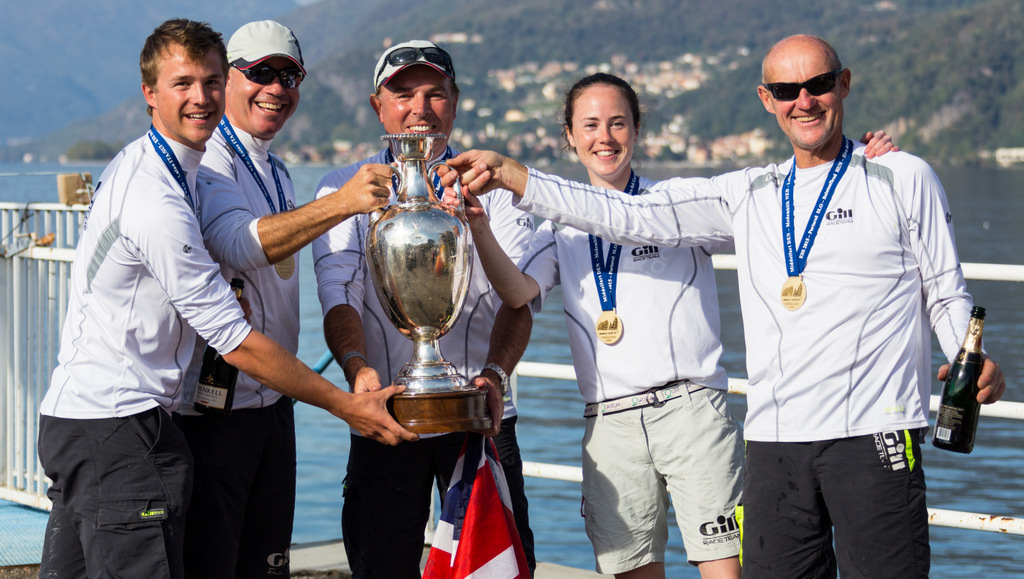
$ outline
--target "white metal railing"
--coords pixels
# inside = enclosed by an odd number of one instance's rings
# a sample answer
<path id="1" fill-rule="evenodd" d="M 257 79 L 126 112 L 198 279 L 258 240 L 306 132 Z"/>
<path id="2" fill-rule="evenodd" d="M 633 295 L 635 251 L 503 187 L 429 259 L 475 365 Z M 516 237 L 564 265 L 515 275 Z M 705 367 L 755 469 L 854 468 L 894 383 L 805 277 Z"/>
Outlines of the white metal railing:
<path id="1" fill-rule="evenodd" d="M 83 205 L 70 206 L 53 203 L 0 203 L 0 345 L 0 487 L 0 498 L 47 509 L 46 487 L 48 483 L 40 467 L 36 447 L 38 407 L 47 387 L 51 370 L 55 367 L 61 327 L 66 309 L 71 262 L 87 208 Z"/>
<path id="2" fill-rule="evenodd" d="M 933 525 L 1020 535 L 1024 535 L 1024 519 L 1009 517 L 933 508 L 929 508 L 929 522 Z M 511 377 L 513 384 L 513 392 L 518 392 L 518 376 L 524 376 L 553 379 L 576 380 L 575 369 L 569 365 L 521 361 Z M 556 464 L 524 461 L 524 474 L 528 476 L 572 482 L 582 482 L 583 478 L 582 468 Z M 1007 419 L 1024 420 L 1024 403 L 1001 401 L 981 407 L 981 415 Z M 729 393 L 743 395 L 747 394 L 747 379 L 729 378 Z M 930 401 L 930 411 L 934 412 L 938 409 L 940 396 L 932 395 Z M 963 264 L 966 271 L 971 264 Z M 1022 266 L 1005 266 L 1013 268 Z M 717 260 L 715 266 L 719 267 Z"/>
<path id="3" fill-rule="evenodd" d="M 70 265 L 86 213 L 86 206 L 49 203 L 0 203 L 0 375 L 0 498 L 42 508 L 50 506 L 45 494 L 47 481 L 40 468 L 36 448 L 38 405 L 47 387 L 50 373 L 55 365 L 61 327 L 66 309 Z M 1021 519 L 929 508 L 931 522 L 936 525 L 984 530 L 1024 535 L 1024 523 Z M 1024 282 L 1024 266 L 1015 265 L 963 263 L 963 270 L 968 279 Z M 511 379 L 516 382 L 519 376 L 575 380 L 575 371 L 571 365 L 539 363 L 523 361 Z M 532 462 L 524 462 L 525 475 L 574 482 L 583 481 L 580 467 Z M 1019 420 L 1024 419 L 1024 403 L 1000 402 L 982 407 L 982 415 Z M 714 257 L 715 268 L 736 269 L 736 258 L 732 254 Z M 746 380 L 730 378 L 729 387 L 731 393 L 746 394 Z M 931 409 L 936 410 L 938 397 L 932 396 Z"/>
<path id="4" fill-rule="evenodd" d="M 1024 535 L 1024 519 L 934 508 L 928 508 L 929 520 L 932 525 L 1020 535 Z M 1024 282 L 1024 265 L 973 263 L 961 263 L 965 278 L 975 280 L 1017 282 Z M 525 376 L 549 379 L 577 380 L 573 366 L 569 365 L 521 361 L 511 377 L 513 384 L 513 392 L 518 392 L 518 376 Z M 578 483 L 583 481 L 582 468 L 556 464 L 524 461 L 524 475 Z M 993 404 L 982 406 L 981 415 L 1005 419 L 1024 420 L 1024 403 L 1000 401 Z M 734 270 L 738 267 L 735 254 L 713 255 L 713 262 L 716 269 Z M 747 395 L 747 379 L 729 378 L 729 390 L 730 394 Z M 930 412 L 938 410 L 940 396 L 932 395 L 930 401 Z"/>

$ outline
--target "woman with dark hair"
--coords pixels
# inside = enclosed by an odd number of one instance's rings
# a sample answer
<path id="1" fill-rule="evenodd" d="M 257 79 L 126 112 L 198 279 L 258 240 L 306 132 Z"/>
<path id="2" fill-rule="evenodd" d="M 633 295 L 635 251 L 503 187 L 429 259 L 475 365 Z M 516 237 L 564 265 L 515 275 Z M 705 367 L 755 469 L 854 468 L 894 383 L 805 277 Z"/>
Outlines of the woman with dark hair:
<path id="1" fill-rule="evenodd" d="M 583 439 L 583 512 L 586 530 L 594 548 L 597 571 L 621 577 L 665 577 L 664 555 L 668 537 L 668 508 L 671 495 L 689 561 L 699 567 L 702 577 L 739 577 L 740 535 L 735 513 L 741 495 L 743 450 L 741 433 L 726 404 L 727 375 L 719 363 L 721 352 L 718 306 L 711 256 L 721 245 L 687 248 L 615 245 L 577 230 L 546 222 L 537 229 L 518 267 L 500 252 L 483 219 L 474 219 L 474 240 L 493 285 L 507 306 L 518 307 L 529 302 L 538 311 L 554 286 L 562 284 L 562 298 L 579 388 L 585 402 L 586 429 Z M 654 183 L 634 173 L 631 163 L 642 123 L 642 111 L 635 90 L 619 77 L 599 72 L 579 80 L 565 95 L 563 130 L 567 146 L 576 153 L 594 185 L 641 194 Z"/>

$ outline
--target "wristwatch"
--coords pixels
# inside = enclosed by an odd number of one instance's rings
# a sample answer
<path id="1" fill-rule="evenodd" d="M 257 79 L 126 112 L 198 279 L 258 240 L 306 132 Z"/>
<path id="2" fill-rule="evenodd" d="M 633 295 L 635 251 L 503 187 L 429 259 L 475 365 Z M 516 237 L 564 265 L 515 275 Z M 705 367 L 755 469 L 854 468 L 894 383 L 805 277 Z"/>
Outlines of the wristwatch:
<path id="1" fill-rule="evenodd" d="M 510 389 L 510 379 L 508 375 L 501 367 L 494 363 L 489 363 L 485 365 L 484 369 L 489 369 L 495 372 L 500 377 L 500 385 L 502 396 L 507 396 Z"/>

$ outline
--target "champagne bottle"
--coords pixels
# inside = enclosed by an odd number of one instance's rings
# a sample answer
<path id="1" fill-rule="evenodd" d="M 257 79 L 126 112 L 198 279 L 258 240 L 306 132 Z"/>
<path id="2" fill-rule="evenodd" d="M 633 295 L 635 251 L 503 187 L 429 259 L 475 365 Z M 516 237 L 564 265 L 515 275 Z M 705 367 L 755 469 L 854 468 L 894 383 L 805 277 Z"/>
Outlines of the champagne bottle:
<path id="1" fill-rule="evenodd" d="M 966 454 L 973 450 L 980 409 L 980 405 L 977 400 L 978 389 L 978 380 L 983 367 L 982 348 L 982 333 L 986 309 L 974 306 L 964 342 L 948 372 L 942 391 L 933 440 L 933 445 L 939 448 Z"/>
<path id="2" fill-rule="evenodd" d="M 228 415 L 231 411 L 238 373 L 238 369 L 231 365 L 212 347 L 208 345 L 204 353 L 198 383 L 196 388 L 193 406 L 195 410 L 203 414 L 220 415 Z M 230 285 L 237 297 L 241 298 L 244 285 L 244 281 L 238 278 L 233 278 Z"/>

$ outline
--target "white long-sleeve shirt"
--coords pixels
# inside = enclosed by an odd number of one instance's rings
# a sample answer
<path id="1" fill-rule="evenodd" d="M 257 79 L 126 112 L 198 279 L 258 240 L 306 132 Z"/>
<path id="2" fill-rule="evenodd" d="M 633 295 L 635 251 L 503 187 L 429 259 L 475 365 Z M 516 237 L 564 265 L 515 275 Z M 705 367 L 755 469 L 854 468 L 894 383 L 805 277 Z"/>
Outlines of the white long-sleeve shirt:
<path id="1" fill-rule="evenodd" d="M 268 152 L 272 141 L 257 139 L 235 126 L 233 131 L 246 150 L 274 205 L 274 211 L 240 156 L 236 154 L 218 129 L 210 139 L 199 170 L 198 191 L 202 204 L 201 225 L 204 241 L 214 259 L 219 263 L 225 280 L 237 277 L 245 282 L 244 294 L 251 308 L 250 322 L 255 329 L 268 336 L 294 355 L 297 351 L 300 322 L 299 254 L 285 260 L 283 269 L 269 264 L 257 233 L 259 218 L 295 208 L 294 185 L 283 162 Z M 239 373 L 232 407 L 236 409 L 259 408 L 274 404 L 282 395 L 243 373 Z M 206 343 L 200 339 L 186 381 L 185 403 L 178 411 L 187 415 L 199 414 L 191 406 Z M 275 162 L 284 198 L 283 204 L 279 198 L 271 164 Z"/>
<path id="2" fill-rule="evenodd" d="M 931 379 L 929 326 L 935 331 L 946 358 L 953 359 L 965 332 L 972 306 L 956 253 L 951 214 L 940 182 L 926 162 L 906 153 L 893 153 L 868 161 L 857 146 L 849 169 L 838 185 L 803 272 L 807 298 L 800 310 L 786 311 L 779 296 L 787 276 L 782 240 L 781 186 L 793 162 L 734 172 L 703 181 L 673 179 L 656 184 L 649 194 L 635 196 L 568 182 L 532 170 L 520 208 L 619 243 L 649 243 L 668 246 L 699 245 L 718 240 L 734 240 L 738 263 L 738 279 L 746 343 L 749 384 L 745 438 L 758 441 L 815 441 L 926 426 Z M 826 165 L 796 171 L 795 210 L 796 236 L 801 236 L 830 166 Z"/>
<path id="3" fill-rule="evenodd" d="M 594 273 L 589 233 L 545 220 L 532 236 L 529 248 L 519 262 L 520 268 L 539 284 L 541 292 L 533 307 L 538 311 L 552 289 L 560 284 L 562 288 L 562 301 L 579 389 L 586 404 L 634 395 L 670 382 L 688 380 L 695 384 L 722 390 L 727 389 L 727 375 L 719 363 L 722 352 L 717 295 L 711 253 L 731 244 L 688 247 L 662 247 L 647 245 L 626 245 L 621 249 L 616 280 L 615 307 L 624 329 L 620 340 L 611 345 L 600 342 L 595 330 L 602 308 Z M 640 177 L 641 189 L 650 189 L 655 182 Z M 608 256 L 609 244 L 601 240 L 604 256 Z"/>
<path id="4" fill-rule="evenodd" d="M 250 331 L 237 300 L 204 246 L 197 216 L 185 199 L 183 191 L 146 136 L 128 145 L 103 171 L 72 266 L 68 311 L 63 328 L 58 363 L 41 406 L 41 414 L 65 418 L 86 419 L 130 416 L 158 406 L 172 413 L 182 401 L 185 368 L 189 364 L 198 332 L 220 351 L 234 351 Z M 194 200 L 196 173 L 202 154 L 170 139 L 166 141 L 183 168 Z"/>

